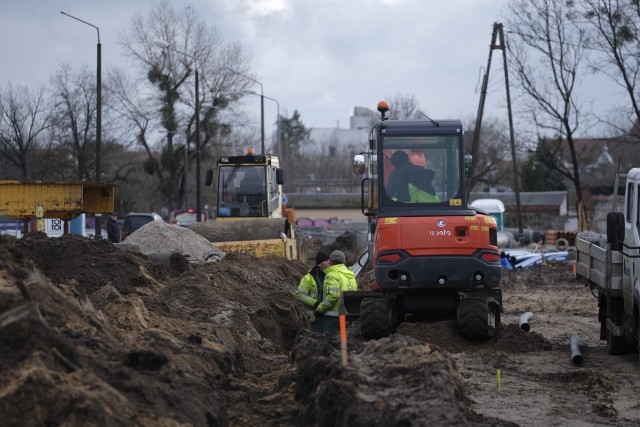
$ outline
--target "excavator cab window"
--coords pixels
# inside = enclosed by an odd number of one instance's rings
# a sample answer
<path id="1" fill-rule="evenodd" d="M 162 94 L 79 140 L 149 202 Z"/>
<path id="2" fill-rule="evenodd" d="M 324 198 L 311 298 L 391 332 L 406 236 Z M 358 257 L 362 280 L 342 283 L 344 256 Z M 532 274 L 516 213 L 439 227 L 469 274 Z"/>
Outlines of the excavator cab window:
<path id="1" fill-rule="evenodd" d="M 459 143 L 459 136 L 446 135 L 444 136 L 397 136 L 387 137 L 383 140 L 382 185 L 384 190 L 383 205 L 394 206 L 404 204 L 449 204 L 451 199 L 459 198 L 461 177 Z"/>

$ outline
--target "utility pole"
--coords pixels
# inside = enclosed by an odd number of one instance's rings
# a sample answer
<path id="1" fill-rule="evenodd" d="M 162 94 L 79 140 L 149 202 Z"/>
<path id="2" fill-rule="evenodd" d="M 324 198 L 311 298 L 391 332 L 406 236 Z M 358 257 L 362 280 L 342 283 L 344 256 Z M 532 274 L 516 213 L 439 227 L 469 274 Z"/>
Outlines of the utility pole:
<path id="1" fill-rule="evenodd" d="M 508 65 L 506 53 L 506 45 L 504 41 L 503 23 L 494 23 L 486 72 L 484 74 L 476 123 L 472 145 L 472 172 L 468 182 L 467 188 L 470 193 L 470 182 L 477 180 L 478 176 L 476 175 L 477 159 L 479 148 L 479 140 L 481 131 L 482 121 L 492 58 L 492 53 L 494 49 L 501 49 L 503 52 L 503 64 L 504 70 L 508 115 L 510 134 L 510 140 L 514 178 L 513 182 L 516 204 L 516 210 L 520 241 L 522 241 L 523 235 L 523 230 L 520 199 L 517 159 L 515 147 L 514 133 L 508 75 Z M 499 37 L 499 44 L 495 43 Z"/>
<path id="2" fill-rule="evenodd" d="M 477 177 L 477 166 L 478 164 L 477 159 L 479 147 L 479 141 L 481 130 L 482 121 L 486 97 L 491 65 L 493 49 L 496 49 L 497 28 L 496 27 L 497 23 L 494 24 L 487 65 L 483 79 L 480 96 L 480 98 L 472 144 L 472 171 L 471 175 L 467 181 L 467 191 L 470 192 L 471 187 L 470 183 L 475 181 Z"/>
<path id="3" fill-rule="evenodd" d="M 504 41 L 504 35 L 502 23 L 497 24 L 500 38 L 500 43 L 503 53 L 504 69 L 506 93 L 508 114 L 510 134 L 510 141 L 512 158 L 513 172 L 513 183 L 515 195 L 517 219 L 520 244 L 524 242 L 520 197 L 518 172 L 513 123 L 512 112 L 510 97 L 510 88 L 508 74 L 508 64 L 506 52 L 506 45 Z"/>
<path id="4" fill-rule="evenodd" d="M 163 40 L 155 40 L 155 44 L 163 49 L 167 49 L 175 52 L 193 60 L 194 62 L 195 74 L 195 139 L 196 161 L 196 221 L 201 223 L 202 217 L 201 190 L 201 150 L 200 127 L 200 99 L 198 62 L 197 58 L 188 53 L 175 49 L 167 42 Z M 185 201 L 186 202 L 188 189 L 185 184 Z M 171 146 L 172 136 L 173 133 L 169 133 L 169 143 Z M 188 150 L 188 136 L 185 149 Z M 185 182 L 186 184 L 186 174 L 185 176 Z M 171 199 L 169 203 L 173 203 Z M 189 209 L 187 205 L 185 209 Z M 187 161 L 188 157 L 184 159 Z M 185 162 L 185 169 L 187 166 Z"/>

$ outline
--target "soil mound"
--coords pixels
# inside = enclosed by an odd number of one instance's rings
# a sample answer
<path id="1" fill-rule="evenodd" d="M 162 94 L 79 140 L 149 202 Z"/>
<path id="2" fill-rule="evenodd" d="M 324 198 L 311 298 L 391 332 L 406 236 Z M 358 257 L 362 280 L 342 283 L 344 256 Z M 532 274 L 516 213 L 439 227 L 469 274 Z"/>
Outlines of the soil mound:
<path id="1" fill-rule="evenodd" d="M 39 270 L 54 283 L 63 284 L 74 284 L 75 290 L 83 294 L 89 295 L 104 286 L 111 285 L 119 292 L 126 295 L 132 293 L 147 294 L 169 276 L 166 269 L 160 268 L 138 252 L 120 250 L 107 240 L 94 240 L 75 235 L 67 235 L 56 238 L 49 238 L 43 233 L 35 232 L 15 241 L 16 247 L 36 264 Z"/>
<path id="2" fill-rule="evenodd" d="M 441 320 L 437 321 L 414 323 L 401 323 L 397 329 L 396 333 L 410 336 L 423 342 L 430 343 L 446 348 L 450 353 L 458 353 L 472 350 L 489 349 L 511 353 L 526 353 L 534 351 L 547 350 L 551 349 L 551 343 L 541 335 L 535 332 L 525 332 L 516 324 L 508 324 L 502 323 L 496 336 L 486 341 L 469 341 L 462 337 L 457 329 L 455 320 Z"/>
<path id="3" fill-rule="evenodd" d="M 0 235 L 0 347 L 0 412 L 8 425 L 91 424 L 99 420 L 107 425 L 174 425 L 178 423 L 197 425 L 225 425 L 227 416 L 224 408 L 230 404 L 226 390 L 231 379 L 253 366 L 255 357 L 275 352 L 282 353 L 292 346 L 297 332 L 308 325 L 303 309 L 293 301 L 293 294 L 306 266 L 281 259 L 261 260 L 240 255 L 230 256 L 174 279 L 165 268 L 149 262 L 141 253 L 119 250 L 106 240 L 97 241 L 71 236 L 52 239 L 37 233 L 20 240 Z"/>
<path id="4" fill-rule="evenodd" d="M 189 258 L 197 260 L 203 260 L 204 255 L 214 249 L 210 241 L 205 238 L 186 228 L 168 224 L 162 221 L 151 221 L 143 226 L 126 238 L 126 244 L 132 244 L 139 245 L 141 252 L 145 254 L 152 253 L 169 253 L 178 252 Z"/>
<path id="5" fill-rule="evenodd" d="M 463 381 L 451 356 L 439 346 L 426 344 L 409 336 L 396 334 L 382 339 L 365 342 L 358 352 L 349 354 L 349 363 L 345 366 L 336 362 L 340 357 L 339 342 L 324 340 L 316 334 L 310 333 L 300 336 L 290 356 L 297 366 L 295 377 L 295 398 L 305 406 L 300 421 L 306 425 L 339 425 L 350 426 L 381 425 L 490 425 L 494 422 L 478 416 L 469 410 L 464 396 Z"/>

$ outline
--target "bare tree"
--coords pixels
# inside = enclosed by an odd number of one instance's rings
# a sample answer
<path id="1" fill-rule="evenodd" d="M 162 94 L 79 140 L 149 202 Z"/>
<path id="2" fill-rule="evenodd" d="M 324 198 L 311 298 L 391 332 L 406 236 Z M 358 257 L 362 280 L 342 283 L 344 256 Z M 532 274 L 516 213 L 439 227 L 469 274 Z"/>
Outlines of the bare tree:
<path id="1" fill-rule="evenodd" d="M 124 145 L 128 147 L 141 146 L 148 156 L 145 168 L 149 174 L 157 176 L 162 182 L 164 171 L 157 166 L 159 161 L 156 155 L 154 148 L 149 140 L 149 136 L 154 130 L 154 107 L 151 102 L 142 95 L 141 81 L 134 81 L 129 78 L 120 70 L 114 70 L 110 73 L 106 90 L 109 96 L 107 107 L 112 113 L 116 121 L 120 124 L 118 137 L 120 141 L 125 141 Z"/>
<path id="2" fill-rule="evenodd" d="M 600 53 L 592 64 L 596 70 L 602 72 L 608 76 L 628 94 L 634 118 L 632 122 L 640 124 L 640 2 L 636 1 L 606 0 L 576 0 L 575 4 L 586 21 L 585 28 L 589 30 L 588 46 Z M 623 132 L 628 132 L 629 126 Z"/>
<path id="3" fill-rule="evenodd" d="M 49 115 L 45 104 L 43 88 L 32 90 L 23 86 L 13 86 L 10 82 L 8 87 L 0 93 L 0 156 L 5 159 L 18 170 L 21 179 L 26 180 L 31 177 L 30 162 L 34 155 L 34 151 L 37 149 L 42 135 L 50 125 Z"/>
<path id="4" fill-rule="evenodd" d="M 585 55 L 584 45 L 585 37 L 584 31 L 574 25 L 575 12 L 568 3 L 552 0 L 513 0 L 508 7 L 510 14 L 507 25 L 514 37 L 509 44 L 510 52 L 510 64 L 523 99 L 521 105 L 522 110 L 534 121 L 539 130 L 550 132 L 554 136 L 562 136 L 568 145 L 570 154 L 570 165 L 560 162 L 548 166 L 556 169 L 572 182 L 577 196 L 577 209 L 581 220 L 579 226 L 582 231 L 586 225 L 585 210 L 576 152 L 574 144 L 574 136 L 580 125 L 581 112 L 576 100 L 576 90 L 581 68 Z"/>
<path id="5" fill-rule="evenodd" d="M 490 188 L 499 188 L 502 190 L 510 189 L 509 183 L 513 182 L 513 175 L 511 167 L 511 156 L 508 148 L 510 143 L 507 129 L 505 129 L 505 124 L 496 119 L 485 120 L 482 128 L 483 142 L 481 146 L 481 150 L 476 161 L 474 179 L 470 180 L 469 185 L 468 192 L 473 191 L 476 187 L 484 186 L 483 190 Z M 470 153 L 475 129 L 467 129 L 465 136 L 465 147 L 467 152 Z M 475 124 L 475 119 L 467 121 Z"/>
<path id="6" fill-rule="evenodd" d="M 59 146 L 67 149 L 74 156 L 78 180 L 95 178 L 95 159 L 93 155 L 95 150 L 96 127 L 95 129 L 96 102 L 95 77 L 86 67 L 74 71 L 69 64 L 62 64 L 51 79 L 51 90 L 53 94 L 54 107 L 52 123 L 54 127 Z"/>
<path id="7" fill-rule="evenodd" d="M 243 96 L 252 81 L 227 73 L 228 68 L 243 73 L 247 72 L 247 65 L 238 45 L 228 45 L 214 26 L 199 20 L 193 8 L 187 6 L 177 12 L 168 1 L 163 0 L 146 15 L 137 15 L 133 18 L 129 31 L 121 35 L 120 42 L 128 55 L 134 59 L 158 95 L 153 98 L 155 115 L 149 119 L 160 123 L 166 135 L 166 142 L 154 141 L 161 144 L 159 161 L 154 164 L 157 169 L 153 171 L 160 180 L 160 186 L 171 207 L 180 203 L 181 195 L 177 190 L 179 186 L 179 171 L 184 158 L 174 146 L 174 136 L 178 131 L 187 135 L 187 143 L 192 143 L 195 138 L 195 101 L 197 96 L 200 107 L 200 130 L 204 137 L 201 142 L 201 150 L 205 150 L 223 126 L 217 121 L 218 111 Z M 195 94 L 195 84 L 190 84 L 197 70 L 199 77 L 200 92 Z M 156 158 L 149 152 L 149 162 L 154 163 Z M 159 41 L 168 46 L 165 48 L 159 47 Z M 161 168 L 166 174 L 157 173 Z"/>
<path id="8" fill-rule="evenodd" d="M 404 94 L 397 93 L 397 94 L 391 97 L 387 97 L 390 106 L 389 115 L 390 119 L 410 120 L 413 119 L 422 119 L 426 118 L 418 112 L 419 105 L 414 95 Z"/>

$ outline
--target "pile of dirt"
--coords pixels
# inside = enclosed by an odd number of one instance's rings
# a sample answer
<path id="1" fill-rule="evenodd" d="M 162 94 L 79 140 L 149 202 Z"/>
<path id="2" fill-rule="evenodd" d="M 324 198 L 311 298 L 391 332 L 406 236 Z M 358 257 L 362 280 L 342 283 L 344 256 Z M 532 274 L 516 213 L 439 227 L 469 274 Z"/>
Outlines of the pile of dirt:
<path id="1" fill-rule="evenodd" d="M 232 378 L 242 375 L 258 356 L 286 353 L 292 346 L 298 330 L 304 330 L 308 325 L 304 311 L 293 299 L 296 285 L 308 266 L 282 259 L 262 260 L 241 256 L 230 256 L 174 279 L 165 268 L 149 261 L 139 252 L 118 250 L 109 241 L 95 241 L 79 237 L 49 238 L 41 234 L 32 234 L 21 240 L 2 236 L 0 242 L 0 342 L 0 412 L 9 424 L 90 424 L 98 420 L 108 425 L 166 425 L 177 422 L 198 425 L 220 425 L 226 423 L 227 387 Z"/>
<path id="2" fill-rule="evenodd" d="M 151 221 L 143 226 L 127 237 L 126 242 L 128 244 L 138 245 L 141 252 L 145 254 L 154 253 L 172 253 L 176 252 L 193 259 L 198 260 L 203 260 L 205 255 L 213 249 L 211 242 L 203 237 L 186 228 L 168 224 L 162 221 Z"/>
<path id="3" fill-rule="evenodd" d="M 122 251 L 106 240 L 93 240 L 75 235 L 68 235 L 57 238 L 50 238 L 44 233 L 37 232 L 28 234 L 23 238 L 15 241 L 14 245 L 37 265 L 38 269 L 49 279 L 56 284 L 73 284 L 76 291 L 88 295 L 108 285 L 112 286 L 120 293 L 125 295 L 133 293 L 147 294 L 157 289 L 168 276 L 167 271 L 150 262 L 147 257 L 136 251 Z"/>
<path id="4" fill-rule="evenodd" d="M 464 396 L 463 381 L 450 355 L 441 348 L 401 334 L 395 334 L 383 339 L 365 342 L 359 352 L 351 352 L 346 366 L 336 363 L 340 358 L 338 341 L 330 342 L 319 340 L 312 333 L 301 336 L 291 356 L 297 367 L 294 384 L 295 398 L 305 406 L 300 420 L 303 425 L 342 425 L 346 426 L 387 425 L 495 425 L 495 420 L 482 418 L 468 409 L 468 402 Z"/>
<path id="5" fill-rule="evenodd" d="M 402 323 L 397 329 L 396 333 L 407 335 L 426 343 L 431 343 L 445 348 L 452 353 L 457 353 L 485 349 L 489 349 L 511 353 L 524 353 L 551 349 L 551 344 L 541 335 L 535 332 L 525 332 L 516 323 L 501 324 L 498 332 L 495 337 L 485 341 L 470 341 L 463 338 L 458 331 L 455 320 L 441 320 L 437 321 L 416 323 Z"/>

